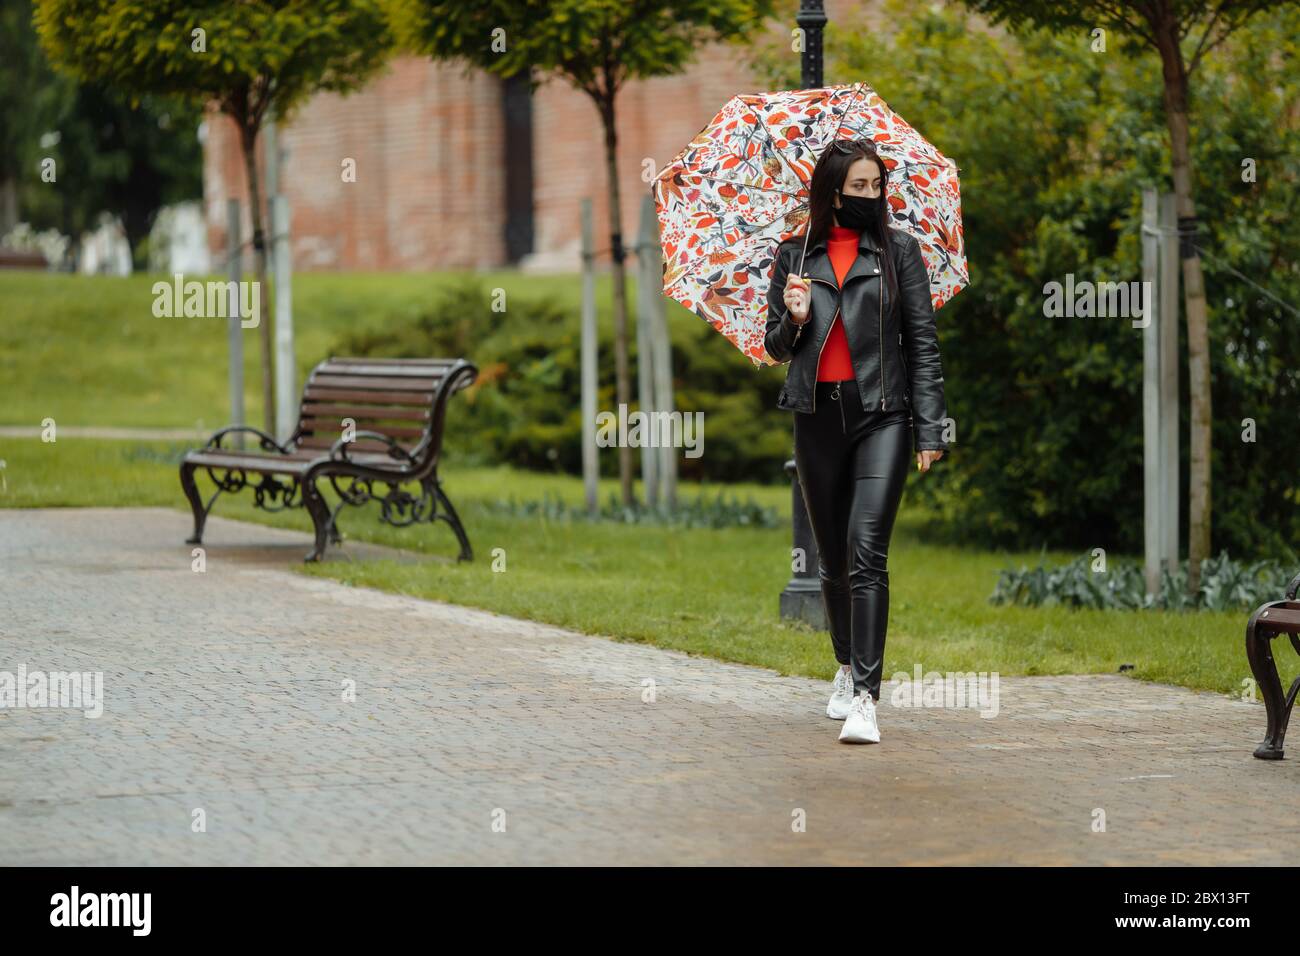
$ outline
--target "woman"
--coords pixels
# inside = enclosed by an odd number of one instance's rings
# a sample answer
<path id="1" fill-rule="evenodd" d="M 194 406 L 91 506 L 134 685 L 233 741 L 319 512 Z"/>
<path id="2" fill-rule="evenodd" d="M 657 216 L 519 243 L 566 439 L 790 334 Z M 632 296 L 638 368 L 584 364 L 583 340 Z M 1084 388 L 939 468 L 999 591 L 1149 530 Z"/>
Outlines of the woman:
<path id="1" fill-rule="evenodd" d="M 765 346 L 770 356 L 790 366 L 777 406 L 794 412 L 795 462 L 819 557 L 819 574 L 835 654 L 840 664 L 826 714 L 846 721 L 838 739 L 852 743 L 874 743 L 880 739 L 874 703 L 879 699 L 889 602 L 887 563 L 888 546 L 909 465 L 909 444 L 914 442 L 918 470 L 924 474 L 944 454 L 946 403 L 928 275 L 917 239 L 888 225 L 890 212 L 884 197 L 888 170 L 869 142 L 837 140 L 818 159 L 812 177 L 807 235 L 787 240 L 778 247 L 769 288 Z"/>

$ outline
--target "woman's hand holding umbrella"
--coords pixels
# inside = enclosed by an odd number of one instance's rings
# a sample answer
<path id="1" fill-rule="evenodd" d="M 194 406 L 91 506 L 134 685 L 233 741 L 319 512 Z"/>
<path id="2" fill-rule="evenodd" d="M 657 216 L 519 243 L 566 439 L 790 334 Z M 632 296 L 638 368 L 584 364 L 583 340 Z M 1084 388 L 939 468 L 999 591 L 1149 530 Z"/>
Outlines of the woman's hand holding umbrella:
<path id="1" fill-rule="evenodd" d="M 795 325 L 803 325 L 809 319 L 808 281 L 793 274 L 788 274 L 783 296 L 783 300 Z"/>

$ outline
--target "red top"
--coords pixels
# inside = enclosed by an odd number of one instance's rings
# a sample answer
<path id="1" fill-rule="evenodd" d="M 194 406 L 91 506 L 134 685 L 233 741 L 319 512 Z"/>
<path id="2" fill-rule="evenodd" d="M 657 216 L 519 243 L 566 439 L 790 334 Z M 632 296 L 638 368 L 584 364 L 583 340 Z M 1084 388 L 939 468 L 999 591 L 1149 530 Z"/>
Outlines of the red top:
<path id="1" fill-rule="evenodd" d="M 838 311 L 822 348 L 816 377 L 817 381 L 840 381 L 855 378 L 842 318 Z M 858 231 L 832 224 L 827 244 L 828 254 L 838 281 L 842 283 L 858 253 L 860 235 Z"/>

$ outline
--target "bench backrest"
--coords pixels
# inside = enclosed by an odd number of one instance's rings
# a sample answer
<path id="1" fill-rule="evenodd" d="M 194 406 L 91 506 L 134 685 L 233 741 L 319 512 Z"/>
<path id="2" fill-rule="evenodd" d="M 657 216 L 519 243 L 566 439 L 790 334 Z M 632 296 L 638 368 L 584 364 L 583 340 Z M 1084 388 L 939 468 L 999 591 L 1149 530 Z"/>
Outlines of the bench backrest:
<path id="1" fill-rule="evenodd" d="M 477 367 L 462 359 L 388 359 L 331 357 L 314 367 L 304 387 L 298 426 L 293 438 L 296 448 L 326 453 L 343 435 L 344 419 L 353 419 L 356 432 L 373 431 L 393 438 L 418 460 L 418 470 L 423 474 L 435 468 L 441 447 L 446 404 L 450 396 L 476 379 Z M 387 446 L 377 440 L 361 438 L 349 447 L 349 453 L 387 452 Z"/>

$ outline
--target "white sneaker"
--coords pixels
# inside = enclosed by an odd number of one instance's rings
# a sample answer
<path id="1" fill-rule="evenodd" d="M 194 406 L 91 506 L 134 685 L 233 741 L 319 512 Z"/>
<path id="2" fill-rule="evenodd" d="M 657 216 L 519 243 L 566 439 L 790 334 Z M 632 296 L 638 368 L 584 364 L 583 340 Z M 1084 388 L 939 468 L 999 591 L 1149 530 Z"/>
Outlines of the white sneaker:
<path id="1" fill-rule="evenodd" d="M 875 706 L 869 695 L 865 693 L 854 697 L 851 708 L 839 737 L 840 742 L 853 743 L 877 743 L 881 740 L 876 717 Z"/>
<path id="2" fill-rule="evenodd" d="M 826 713 L 829 718 L 840 720 L 846 719 L 852 709 L 853 693 L 853 683 L 851 673 L 840 667 L 833 682 L 833 693 L 828 703 Z"/>

